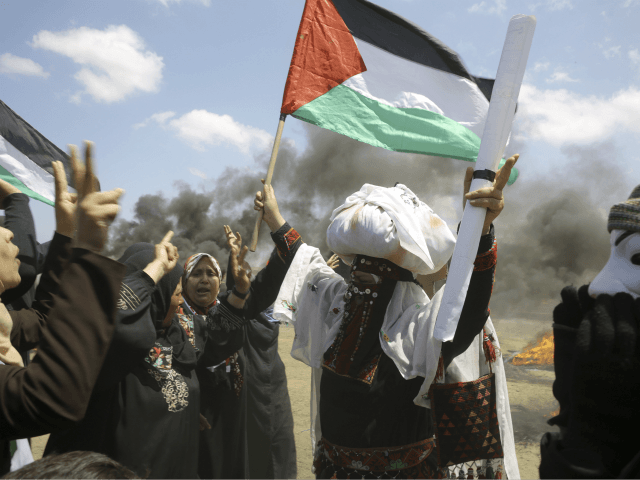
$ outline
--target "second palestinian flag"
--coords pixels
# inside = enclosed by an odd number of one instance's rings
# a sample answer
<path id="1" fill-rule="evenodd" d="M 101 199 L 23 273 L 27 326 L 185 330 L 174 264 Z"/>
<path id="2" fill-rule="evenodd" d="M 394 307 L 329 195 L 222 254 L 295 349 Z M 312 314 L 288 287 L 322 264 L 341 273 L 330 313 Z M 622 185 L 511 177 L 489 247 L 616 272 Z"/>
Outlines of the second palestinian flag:
<path id="1" fill-rule="evenodd" d="M 65 153 L 47 139 L 0 100 L 0 178 L 10 183 L 32 198 L 54 206 L 55 190 L 53 171 L 51 165 L 52 161 L 61 161 L 65 168 L 70 186 L 70 159 Z"/>
<path id="2" fill-rule="evenodd" d="M 395 151 L 425 154 L 476 162 L 494 80 L 477 78 L 469 74 L 456 53 L 417 26 L 391 12 L 365 0 L 307 0 L 300 25 L 285 89 L 281 112 L 369 144 Z"/>

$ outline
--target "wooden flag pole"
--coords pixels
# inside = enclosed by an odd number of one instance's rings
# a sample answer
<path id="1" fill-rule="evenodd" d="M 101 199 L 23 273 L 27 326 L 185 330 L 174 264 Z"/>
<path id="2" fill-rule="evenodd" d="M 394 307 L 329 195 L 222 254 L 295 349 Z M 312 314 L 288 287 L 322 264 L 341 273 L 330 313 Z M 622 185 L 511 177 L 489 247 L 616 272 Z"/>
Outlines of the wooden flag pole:
<path id="1" fill-rule="evenodd" d="M 273 148 L 267 173 L 264 185 L 270 185 L 274 170 L 285 120 L 286 118 L 286 114 L 281 114 L 273 146 Z M 264 213 L 262 209 L 258 214 L 255 225 L 250 246 L 250 251 L 254 253 L 257 247 L 259 232 Z M 264 197 L 264 188 L 263 190 L 263 199 Z"/>

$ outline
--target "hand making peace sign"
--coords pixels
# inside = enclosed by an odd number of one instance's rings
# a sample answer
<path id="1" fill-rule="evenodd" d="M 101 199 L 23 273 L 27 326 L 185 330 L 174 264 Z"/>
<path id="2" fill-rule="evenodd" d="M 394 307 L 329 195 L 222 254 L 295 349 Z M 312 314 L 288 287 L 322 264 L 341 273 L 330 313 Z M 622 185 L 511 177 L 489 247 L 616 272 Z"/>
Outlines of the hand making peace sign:
<path id="1" fill-rule="evenodd" d="M 468 192 L 471 186 L 474 167 L 468 167 L 465 175 L 464 184 L 463 207 L 466 199 L 473 206 L 486 208 L 487 211 L 483 228 L 483 234 L 488 234 L 491 224 L 499 215 L 504 207 L 504 199 L 502 191 L 506 185 L 513 167 L 519 158 L 519 153 L 506 160 L 505 164 L 498 171 L 492 186 L 481 188 L 472 192 Z"/>

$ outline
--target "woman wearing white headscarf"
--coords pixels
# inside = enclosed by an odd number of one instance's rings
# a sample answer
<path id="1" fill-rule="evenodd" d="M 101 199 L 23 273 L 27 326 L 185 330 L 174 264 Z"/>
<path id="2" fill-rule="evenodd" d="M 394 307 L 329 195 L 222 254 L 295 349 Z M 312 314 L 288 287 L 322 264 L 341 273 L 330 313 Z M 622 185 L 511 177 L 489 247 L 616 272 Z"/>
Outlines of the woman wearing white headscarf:
<path id="1" fill-rule="evenodd" d="M 517 157 L 512 157 L 498 174 L 494 186 L 464 194 L 471 204 L 488 208 L 474 269 L 456 333 L 452 342 L 443 343 L 434 338 L 433 329 L 442 294 L 429 299 L 415 279 L 416 274 L 437 273 L 451 257 L 455 241 L 447 226 L 435 213 L 404 185 L 386 188 L 366 184 L 333 212 L 327 234 L 328 247 L 351 266 L 351 281 L 347 284 L 326 265 L 316 248 L 301 245 L 275 302 L 274 317 L 293 323 L 296 333 L 291 355 L 313 368 L 311 433 L 317 442 L 314 467 L 317 478 L 436 478 L 444 473 L 438 467 L 433 423 L 426 394 L 435 379 L 449 373 L 459 357 L 472 346 L 488 322 L 490 299 L 497 255 L 492 223 L 504 206 L 502 191 Z M 471 182 L 472 168 L 464 179 L 466 192 Z"/>

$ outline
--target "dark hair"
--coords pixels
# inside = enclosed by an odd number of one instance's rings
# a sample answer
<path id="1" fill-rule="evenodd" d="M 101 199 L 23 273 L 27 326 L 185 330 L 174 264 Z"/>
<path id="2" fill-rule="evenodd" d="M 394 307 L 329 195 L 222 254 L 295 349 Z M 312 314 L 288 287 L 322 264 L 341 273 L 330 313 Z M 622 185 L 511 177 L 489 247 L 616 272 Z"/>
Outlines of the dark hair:
<path id="1" fill-rule="evenodd" d="M 137 479 L 141 478 L 128 468 L 103 454 L 85 451 L 73 451 L 62 454 L 54 454 L 42 458 L 15 471 L 9 473 L 1 478 L 6 479 L 34 479 L 56 478 L 79 479 Z"/>

